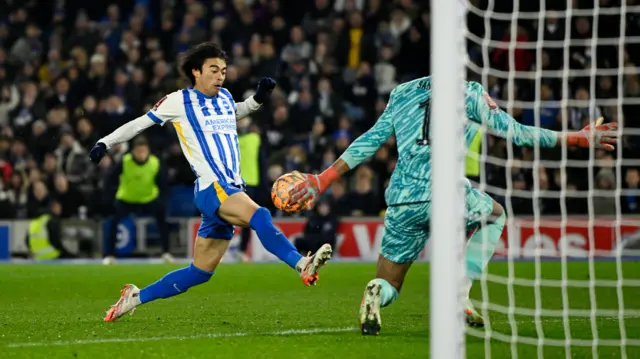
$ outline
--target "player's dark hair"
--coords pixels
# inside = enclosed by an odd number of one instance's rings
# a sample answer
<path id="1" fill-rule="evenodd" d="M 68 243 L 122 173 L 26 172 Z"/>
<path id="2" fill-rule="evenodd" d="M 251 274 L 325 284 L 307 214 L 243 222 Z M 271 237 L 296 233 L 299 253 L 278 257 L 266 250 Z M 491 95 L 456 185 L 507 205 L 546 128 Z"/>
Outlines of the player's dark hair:
<path id="1" fill-rule="evenodd" d="M 218 45 L 212 42 L 203 42 L 189 49 L 182 57 L 182 63 L 180 67 L 183 73 L 190 81 L 192 85 L 195 85 L 195 78 L 191 70 L 197 70 L 201 71 L 204 64 L 207 59 L 215 58 L 219 58 L 228 63 L 228 58 L 226 52 Z"/>

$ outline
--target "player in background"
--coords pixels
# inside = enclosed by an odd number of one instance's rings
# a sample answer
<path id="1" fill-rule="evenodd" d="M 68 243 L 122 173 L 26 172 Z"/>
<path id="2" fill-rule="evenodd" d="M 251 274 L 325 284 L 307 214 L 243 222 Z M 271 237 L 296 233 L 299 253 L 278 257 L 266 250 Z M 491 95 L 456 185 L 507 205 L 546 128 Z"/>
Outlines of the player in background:
<path id="1" fill-rule="evenodd" d="M 373 127 L 354 141 L 336 162 L 319 175 L 301 174 L 307 179 L 295 187 L 290 194 L 290 202 L 300 204 L 305 208 L 311 208 L 332 183 L 375 153 L 388 138 L 395 134 L 398 148 L 399 158 L 385 194 L 388 207 L 384 220 L 385 230 L 377 266 L 376 278 L 367 283 L 360 309 L 361 333 L 377 335 L 381 329 L 380 307 L 388 306 L 397 298 L 407 272 L 424 247 L 429 235 L 429 216 L 431 209 L 431 148 L 429 144 L 430 103 L 431 95 L 431 76 L 398 85 L 392 92 L 386 109 Z M 468 119 L 465 130 L 467 147 L 483 123 L 492 134 L 512 141 L 517 146 L 559 147 L 564 143 L 571 146 L 587 147 L 591 146 L 612 151 L 616 142 L 616 123 L 597 126 L 593 132 L 589 126 L 578 132 L 559 132 L 522 125 L 497 106 L 479 83 L 469 81 L 466 85 L 466 115 Z M 468 241 L 466 249 L 466 271 L 464 311 L 469 325 L 484 326 L 483 318 L 476 312 L 468 298 L 473 281 L 479 277 L 489 262 L 501 235 L 506 219 L 504 209 L 488 195 L 472 187 L 464 177 L 466 194 L 466 220 L 467 230 L 477 229 Z"/>
<path id="2" fill-rule="evenodd" d="M 266 208 L 260 207 L 243 192 L 244 182 L 240 173 L 240 157 L 236 127 L 236 121 L 258 110 L 276 86 L 275 81 L 270 78 L 263 78 L 258 85 L 255 95 L 240 103 L 235 102 L 228 90 L 222 87 L 227 70 L 227 56 L 215 43 L 202 43 L 192 48 L 186 53 L 181 69 L 194 86 L 168 94 L 162 99 L 146 114 L 122 126 L 97 142 L 90 152 L 90 158 L 95 163 L 99 163 L 109 149 L 119 143 L 129 140 L 145 129 L 155 124 L 163 125 L 170 121 L 175 128 L 182 150 L 197 178 L 195 182 L 194 201 L 203 218 L 196 239 L 193 262 L 189 266 L 169 273 L 156 282 L 140 290 L 135 285 L 127 284 L 121 292 L 121 297 L 107 313 L 104 321 L 114 321 L 138 306 L 162 298 L 167 298 L 186 292 L 189 288 L 206 282 L 210 279 L 228 247 L 234 233 L 234 226 L 250 227 L 255 231 L 265 248 L 298 272 L 305 285 L 316 284 L 319 268 L 331 257 L 332 249 L 329 245 L 322 246 L 313 256 L 302 257 L 291 242 L 274 226 L 270 213 Z"/>

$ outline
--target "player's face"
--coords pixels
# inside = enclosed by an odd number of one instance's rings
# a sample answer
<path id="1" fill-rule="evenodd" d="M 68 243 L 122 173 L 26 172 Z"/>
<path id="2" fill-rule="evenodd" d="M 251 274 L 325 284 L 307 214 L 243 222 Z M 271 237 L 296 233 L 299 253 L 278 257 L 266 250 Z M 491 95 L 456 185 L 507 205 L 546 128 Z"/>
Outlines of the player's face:
<path id="1" fill-rule="evenodd" d="M 209 96 L 216 96 L 222 87 L 226 76 L 227 66 L 226 62 L 222 59 L 218 58 L 212 58 L 206 60 L 202 67 L 202 71 L 194 71 L 194 75 L 196 79 L 196 88 L 202 92 Z"/>

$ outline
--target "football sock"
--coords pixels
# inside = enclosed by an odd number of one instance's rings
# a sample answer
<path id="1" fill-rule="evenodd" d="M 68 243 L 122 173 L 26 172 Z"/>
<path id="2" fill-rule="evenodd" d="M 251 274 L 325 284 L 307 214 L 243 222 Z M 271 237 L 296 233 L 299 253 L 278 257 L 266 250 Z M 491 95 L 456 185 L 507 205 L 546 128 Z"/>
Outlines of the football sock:
<path id="1" fill-rule="evenodd" d="M 297 265 L 303 257 L 297 250 L 293 244 L 274 226 L 270 212 L 266 208 L 262 207 L 255 211 L 255 212 L 250 220 L 249 225 L 256 233 L 264 248 L 294 269 L 298 269 Z"/>
<path id="2" fill-rule="evenodd" d="M 465 256 L 466 256 L 466 269 L 468 281 L 465 281 L 465 285 L 468 286 L 467 295 L 471 287 L 472 282 L 480 276 L 486 267 L 493 255 L 496 245 L 500 239 L 506 220 L 506 216 L 503 212 L 494 222 L 484 225 L 472 235 L 467 244 Z"/>
<path id="3" fill-rule="evenodd" d="M 213 272 L 208 272 L 196 267 L 191 262 L 190 266 L 173 271 L 167 274 L 162 278 L 154 283 L 140 290 L 140 299 L 141 303 L 146 303 L 161 298 L 168 298 L 185 292 L 191 287 L 207 282 L 213 274 Z"/>
<path id="4" fill-rule="evenodd" d="M 385 307 L 389 305 L 395 301 L 398 295 L 397 289 L 384 279 L 377 278 L 372 281 L 374 281 L 381 285 L 381 307 Z"/>

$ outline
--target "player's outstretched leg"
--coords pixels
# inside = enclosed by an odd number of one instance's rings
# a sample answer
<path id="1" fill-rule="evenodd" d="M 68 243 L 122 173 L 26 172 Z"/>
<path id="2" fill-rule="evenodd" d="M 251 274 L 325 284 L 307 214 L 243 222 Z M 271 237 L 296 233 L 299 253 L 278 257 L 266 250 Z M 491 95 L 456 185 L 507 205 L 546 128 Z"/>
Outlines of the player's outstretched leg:
<path id="1" fill-rule="evenodd" d="M 477 210 L 481 211 L 480 207 L 491 208 L 491 218 L 481 225 L 470 238 L 467 244 L 465 256 L 467 271 L 464 290 L 465 300 L 464 311 L 467 317 L 467 322 L 469 326 L 476 327 L 484 327 L 484 321 L 482 317 L 473 306 L 469 299 L 469 294 L 474 280 L 478 278 L 485 269 L 493 255 L 497 244 L 503 231 L 506 219 L 502 206 L 488 197 L 486 194 L 481 194 L 487 197 L 482 200 L 483 204 L 478 204 Z"/>
<path id="2" fill-rule="evenodd" d="M 230 240 L 220 240 L 198 237 L 194 249 L 194 261 L 187 267 L 176 270 L 169 273 L 159 280 L 141 290 L 136 286 L 132 284 L 127 284 L 121 292 L 120 299 L 107 312 L 104 321 L 112 322 L 128 313 L 133 314 L 137 306 L 159 299 L 163 299 L 187 292 L 189 288 L 207 282 L 212 276 L 229 245 Z"/>
<path id="3" fill-rule="evenodd" d="M 298 271 L 305 285 L 315 285 L 318 278 L 319 269 L 332 257 L 332 249 L 329 244 L 325 244 L 318 249 L 313 255 L 310 254 L 306 257 L 302 257 L 292 243 L 277 229 L 273 223 L 270 212 L 266 208 L 262 207 L 256 210 L 250 220 L 249 225 L 257 234 L 265 249 L 276 256 L 291 267 Z"/>
<path id="4" fill-rule="evenodd" d="M 332 257 L 332 250 L 331 246 L 327 244 L 322 246 L 315 254 L 304 257 L 299 253 L 295 247 L 274 225 L 270 212 L 265 207 L 260 207 L 244 193 L 240 192 L 228 197 L 220 207 L 219 212 L 220 217 L 229 223 L 244 227 L 249 227 L 253 229 L 266 250 L 273 254 L 299 273 L 302 280 L 305 285 L 314 285 L 318 279 L 318 275 L 319 269 Z"/>

